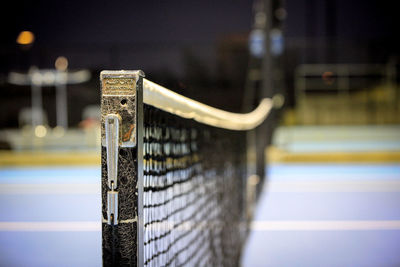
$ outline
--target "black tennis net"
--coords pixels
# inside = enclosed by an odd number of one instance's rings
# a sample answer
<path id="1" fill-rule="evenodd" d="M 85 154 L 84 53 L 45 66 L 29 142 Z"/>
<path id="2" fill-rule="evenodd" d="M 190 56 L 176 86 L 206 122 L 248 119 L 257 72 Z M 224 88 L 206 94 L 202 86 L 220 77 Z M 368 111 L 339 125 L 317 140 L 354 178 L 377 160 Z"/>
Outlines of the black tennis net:
<path id="1" fill-rule="evenodd" d="M 246 132 L 221 129 L 178 116 L 142 102 L 143 81 L 140 75 L 135 74 L 132 81 L 128 81 L 129 76 L 111 72 L 102 72 L 102 100 L 103 136 L 102 159 L 103 231 L 103 265 L 111 266 L 239 266 L 242 249 L 247 231 L 246 174 Z M 128 82 L 135 82 L 133 87 L 128 86 Z"/>
<path id="2" fill-rule="evenodd" d="M 245 157 L 243 133 L 225 131 L 205 126 L 187 119 L 183 119 L 147 105 L 145 105 L 144 119 L 144 191 L 143 198 L 144 234 L 144 266 L 151 266 L 234 266 L 238 261 L 242 242 L 241 235 L 241 224 L 245 219 L 243 206 L 245 181 Z"/>

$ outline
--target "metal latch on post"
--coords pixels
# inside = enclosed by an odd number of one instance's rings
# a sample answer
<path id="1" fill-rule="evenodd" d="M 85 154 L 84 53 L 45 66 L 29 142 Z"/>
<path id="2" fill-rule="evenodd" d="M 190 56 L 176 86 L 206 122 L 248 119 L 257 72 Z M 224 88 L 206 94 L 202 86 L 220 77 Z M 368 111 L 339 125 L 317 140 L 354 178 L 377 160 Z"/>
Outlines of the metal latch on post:
<path id="1" fill-rule="evenodd" d="M 114 225 L 118 224 L 118 192 L 116 191 L 118 184 L 117 178 L 118 174 L 118 165 L 119 143 L 120 117 L 116 114 L 110 114 L 105 117 L 105 138 L 106 144 L 107 164 L 108 186 L 111 191 L 107 191 L 107 220 L 108 224 Z"/>
<path id="2" fill-rule="evenodd" d="M 118 223 L 118 192 L 112 190 L 107 192 L 107 223 L 110 225 L 117 225 Z"/>

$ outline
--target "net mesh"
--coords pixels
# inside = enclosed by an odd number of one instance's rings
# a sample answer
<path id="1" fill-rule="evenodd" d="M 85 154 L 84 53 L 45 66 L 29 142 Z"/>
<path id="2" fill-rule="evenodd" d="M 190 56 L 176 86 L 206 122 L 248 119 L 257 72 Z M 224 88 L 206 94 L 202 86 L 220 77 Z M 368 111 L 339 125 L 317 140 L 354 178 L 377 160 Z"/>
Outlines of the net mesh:
<path id="1" fill-rule="evenodd" d="M 144 171 L 143 213 L 144 227 L 144 266 L 238 266 L 245 233 L 245 166 L 245 133 L 219 129 L 208 126 L 170 114 L 148 105 L 144 105 L 144 132 L 143 141 Z"/>

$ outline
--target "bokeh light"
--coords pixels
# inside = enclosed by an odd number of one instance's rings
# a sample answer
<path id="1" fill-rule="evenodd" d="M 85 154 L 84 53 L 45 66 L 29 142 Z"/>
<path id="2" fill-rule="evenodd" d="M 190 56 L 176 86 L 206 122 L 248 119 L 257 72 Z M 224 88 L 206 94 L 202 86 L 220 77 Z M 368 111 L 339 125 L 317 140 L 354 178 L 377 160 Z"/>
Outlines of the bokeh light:
<path id="1" fill-rule="evenodd" d="M 34 132 L 35 130 L 35 135 L 40 138 L 42 138 L 46 136 L 47 132 L 47 130 L 45 126 L 43 125 L 38 125 L 37 127 L 36 125 Z"/>
<path id="2" fill-rule="evenodd" d="M 33 43 L 35 39 L 35 37 L 33 33 L 29 31 L 22 31 L 18 36 L 16 42 L 21 45 L 28 45 Z"/>
<path id="3" fill-rule="evenodd" d="M 66 71 L 68 67 L 68 60 L 67 58 L 63 56 L 59 56 L 59 58 L 58 56 L 55 62 L 55 68 L 60 71 Z"/>

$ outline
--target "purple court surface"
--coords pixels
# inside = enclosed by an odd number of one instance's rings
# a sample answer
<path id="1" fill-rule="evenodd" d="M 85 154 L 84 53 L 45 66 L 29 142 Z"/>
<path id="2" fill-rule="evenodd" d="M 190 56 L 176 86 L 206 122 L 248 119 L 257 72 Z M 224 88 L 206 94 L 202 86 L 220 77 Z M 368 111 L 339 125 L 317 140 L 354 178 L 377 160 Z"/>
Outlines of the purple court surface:
<path id="1" fill-rule="evenodd" d="M 260 198 L 242 258 L 242 266 L 400 266 L 400 165 L 286 165 L 282 164 L 269 166 L 268 171 L 268 181 Z M 100 171 L 98 167 L 42 167 L 38 168 L 0 168 L 0 266 L 101 266 L 100 189 Z"/>

